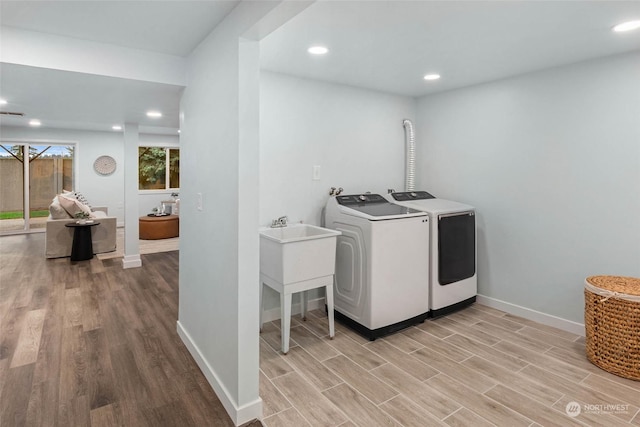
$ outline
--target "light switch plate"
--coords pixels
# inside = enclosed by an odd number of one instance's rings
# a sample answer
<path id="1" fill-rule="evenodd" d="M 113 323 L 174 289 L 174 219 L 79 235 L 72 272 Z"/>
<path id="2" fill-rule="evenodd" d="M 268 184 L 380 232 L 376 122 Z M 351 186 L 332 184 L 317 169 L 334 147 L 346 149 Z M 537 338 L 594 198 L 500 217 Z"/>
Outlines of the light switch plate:
<path id="1" fill-rule="evenodd" d="M 202 193 L 197 193 L 197 197 L 196 206 L 198 211 L 203 211 L 203 197 Z"/>

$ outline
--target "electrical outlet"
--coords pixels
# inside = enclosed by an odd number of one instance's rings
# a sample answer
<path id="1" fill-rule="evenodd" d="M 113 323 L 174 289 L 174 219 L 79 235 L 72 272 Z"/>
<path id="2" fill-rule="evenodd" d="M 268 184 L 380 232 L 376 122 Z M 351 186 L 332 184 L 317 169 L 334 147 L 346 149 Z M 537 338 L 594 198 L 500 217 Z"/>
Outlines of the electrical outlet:
<path id="1" fill-rule="evenodd" d="M 321 169 L 320 165 L 314 165 L 312 171 L 312 180 L 316 181 L 320 180 L 321 175 L 320 173 Z"/>
<path id="2" fill-rule="evenodd" d="M 197 193 L 196 207 L 198 211 L 203 211 L 203 197 L 202 193 Z"/>

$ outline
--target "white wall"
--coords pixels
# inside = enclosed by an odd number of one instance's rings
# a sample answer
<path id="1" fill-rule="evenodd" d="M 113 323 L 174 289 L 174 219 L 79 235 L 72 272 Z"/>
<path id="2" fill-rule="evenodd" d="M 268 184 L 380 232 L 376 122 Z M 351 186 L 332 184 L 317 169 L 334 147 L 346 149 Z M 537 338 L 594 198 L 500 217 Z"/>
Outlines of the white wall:
<path id="1" fill-rule="evenodd" d="M 258 204 L 258 104 L 259 52 L 257 42 L 241 41 L 241 37 L 276 6 L 278 2 L 241 2 L 189 57 L 187 83 L 181 103 L 181 210 L 180 289 L 178 332 L 233 420 L 238 425 L 261 415 L 261 401 L 259 397 L 258 285 L 259 279 Z M 197 209 L 200 194 L 203 208 Z"/>
<path id="2" fill-rule="evenodd" d="M 0 136 L 4 139 L 63 141 L 72 142 L 77 142 L 77 150 L 76 157 L 78 164 L 75 190 L 82 192 L 93 206 L 107 206 L 110 215 L 117 217 L 119 226 L 124 223 L 124 144 L 123 133 L 117 132 L 82 131 L 66 129 L 18 127 L 12 126 L 3 126 Z M 162 192 L 144 193 L 139 194 L 139 217 L 151 213 L 152 208 L 159 205 L 162 200 L 170 200 L 171 191 Z M 161 135 L 141 134 L 139 139 L 141 145 L 179 146 L 179 137 L 170 135 Z M 94 171 L 93 166 L 94 160 L 103 155 L 108 155 L 114 158 L 117 163 L 116 171 L 112 174 L 107 176 L 99 175 Z"/>
<path id="3" fill-rule="evenodd" d="M 401 120 L 414 117 L 416 104 L 413 98 L 386 94 L 352 87 L 292 77 L 276 73 L 261 71 L 260 174 L 260 225 L 269 225 L 272 219 L 288 214 L 290 221 L 320 225 L 321 211 L 327 201 L 330 187 L 344 187 L 344 194 L 368 192 L 385 193 L 388 188 L 403 189 L 404 175 L 404 129 Z M 320 166 L 321 174 L 320 180 L 312 181 L 312 169 L 314 165 Z"/>
<path id="4" fill-rule="evenodd" d="M 165 191 L 155 192 L 151 193 L 143 193 L 139 194 L 139 216 L 144 216 L 153 213 L 153 208 L 160 208 L 162 204 L 162 201 L 172 201 L 173 198 L 171 197 L 172 191 Z"/>
<path id="5" fill-rule="evenodd" d="M 640 54 L 635 53 L 567 66 L 482 85 L 421 98 L 418 105 L 417 124 L 417 180 L 420 187 L 438 196 L 476 205 L 478 212 L 479 294 L 577 322 L 583 323 L 583 283 L 585 276 L 602 274 L 640 276 L 640 125 L 640 85 L 638 81 Z"/>
<path id="6" fill-rule="evenodd" d="M 404 136 L 403 119 L 415 117 L 416 102 L 414 98 L 392 95 L 341 85 L 293 77 L 262 70 L 260 81 L 260 225 L 269 226 L 272 220 L 286 214 L 292 222 L 302 222 L 317 225 L 321 225 L 321 212 L 327 201 L 330 187 L 344 187 L 344 194 L 362 193 L 368 191 L 385 194 L 388 188 L 404 189 Z M 275 310 L 274 315 L 268 317 L 278 316 L 279 296 L 275 291 L 265 287 L 264 306 L 266 310 Z M 320 166 L 321 174 L 320 180 L 312 181 L 312 169 L 314 165 Z M 321 290 L 310 294 L 311 299 L 324 296 Z M 299 297 L 294 294 L 294 305 Z"/>

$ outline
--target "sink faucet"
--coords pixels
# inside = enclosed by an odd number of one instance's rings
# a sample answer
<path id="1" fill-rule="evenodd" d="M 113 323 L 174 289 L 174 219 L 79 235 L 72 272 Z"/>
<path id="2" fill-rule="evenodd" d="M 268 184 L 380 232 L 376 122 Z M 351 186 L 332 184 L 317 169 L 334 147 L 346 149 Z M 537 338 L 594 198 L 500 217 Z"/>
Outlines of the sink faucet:
<path id="1" fill-rule="evenodd" d="M 282 217 L 272 220 L 271 228 L 286 227 L 287 225 L 288 217 L 286 216 L 282 216 Z"/>

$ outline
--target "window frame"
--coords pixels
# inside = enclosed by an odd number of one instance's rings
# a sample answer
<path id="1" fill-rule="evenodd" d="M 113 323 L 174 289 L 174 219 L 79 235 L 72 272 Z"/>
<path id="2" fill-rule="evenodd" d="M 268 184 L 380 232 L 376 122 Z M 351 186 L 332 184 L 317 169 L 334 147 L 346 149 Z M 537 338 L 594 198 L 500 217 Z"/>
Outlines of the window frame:
<path id="1" fill-rule="evenodd" d="M 170 150 L 176 150 L 180 151 L 180 147 L 173 144 L 151 143 L 138 144 L 138 154 L 141 147 L 142 148 L 161 148 L 165 149 L 165 188 L 161 189 L 140 189 L 140 171 L 139 156 L 137 166 L 138 174 L 138 190 L 139 194 L 157 194 L 179 192 L 180 188 L 171 187 L 170 170 L 170 161 L 169 163 Z"/>

